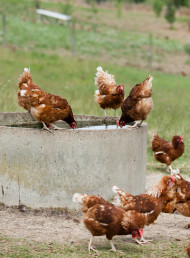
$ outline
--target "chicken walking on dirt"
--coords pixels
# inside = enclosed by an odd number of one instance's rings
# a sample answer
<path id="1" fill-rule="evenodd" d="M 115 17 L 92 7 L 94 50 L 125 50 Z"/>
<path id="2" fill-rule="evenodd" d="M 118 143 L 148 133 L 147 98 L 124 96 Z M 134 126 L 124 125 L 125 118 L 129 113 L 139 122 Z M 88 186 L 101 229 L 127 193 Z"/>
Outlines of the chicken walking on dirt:
<path id="1" fill-rule="evenodd" d="M 72 110 L 67 101 L 67 100 L 59 96 L 47 93 L 39 88 L 33 81 L 29 69 L 25 68 L 24 72 L 21 76 L 19 81 L 18 100 L 18 104 L 23 108 L 30 112 L 34 119 L 42 123 L 43 125 L 43 129 L 47 130 L 51 132 L 52 131 L 48 128 L 51 124 L 56 129 L 64 129 L 56 127 L 54 123 L 59 120 L 62 120 L 69 124 L 72 129 L 76 128 L 76 122 L 74 118 Z"/>
<path id="2" fill-rule="evenodd" d="M 105 118 L 106 116 L 106 109 L 114 109 L 116 113 L 116 117 L 117 115 L 117 109 L 120 108 L 122 103 L 124 99 L 124 88 L 122 84 L 121 85 L 117 85 L 114 78 L 114 75 L 108 74 L 108 71 L 104 72 L 102 68 L 103 67 L 99 67 L 98 66 L 95 81 L 95 85 L 100 89 L 95 91 L 95 100 L 104 111 Z"/>
<path id="3" fill-rule="evenodd" d="M 172 141 L 173 142 L 169 142 L 159 137 L 160 136 L 156 133 L 154 134 L 153 135 L 151 141 L 151 149 L 153 150 L 154 154 L 154 158 L 158 161 L 167 165 L 167 169 L 166 170 L 167 172 L 171 172 L 172 170 L 171 163 L 175 160 L 179 158 L 184 152 L 185 147 L 184 146 L 183 137 L 181 136 L 176 136 L 178 135 L 173 136 Z"/>
<path id="4" fill-rule="evenodd" d="M 123 208 L 127 211 L 135 211 L 144 214 L 149 214 L 148 219 L 144 222 L 146 223 L 145 225 L 141 225 L 142 229 L 146 224 L 147 226 L 153 223 L 158 217 L 168 202 L 169 201 L 171 201 L 175 199 L 176 193 L 175 178 L 172 176 L 164 176 L 157 184 L 150 189 L 146 193 L 138 195 L 133 195 L 126 192 L 122 190 L 115 186 L 111 189 L 115 193 L 113 204 L 119 207 Z M 142 238 L 140 241 L 143 242 L 149 241 L 151 240 L 146 240 Z"/>
<path id="5" fill-rule="evenodd" d="M 152 82 L 153 78 L 152 76 L 148 76 L 143 82 L 138 84 L 134 86 L 130 92 L 128 97 L 124 100 L 121 106 L 122 114 L 120 118 L 117 122 L 118 126 L 122 127 L 126 125 L 128 123 L 136 121 L 134 125 L 130 127 L 136 127 L 141 125 L 142 123 L 147 117 L 150 112 L 153 108 L 153 102 L 151 97 L 152 95 Z"/>
<path id="6" fill-rule="evenodd" d="M 136 211 L 126 211 L 122 208 L 116 206 L 107 202 L 100 196 L 96 196 L 84 194 L 75 193 L 73 196 L 73 201 L 83 205 L 83 213 L 84 211 L 83 221 L 86 228 L 91 232 L 91 236 L 88 248 L 89 251 L 96 250 L 92 246 L 93 236 L 101 236 L 105 235 L 110 243 L 112 251 L 117 251 L 112 241 L 113 236 L 118 235 L 126 235 L 131 234 L 136 240 L 139 244 L 144 244 L 138 239 L 142 239 L 143 228 L 145 224 L 146 225 L 150 215 L 149 213 L 140 213 Z"/>

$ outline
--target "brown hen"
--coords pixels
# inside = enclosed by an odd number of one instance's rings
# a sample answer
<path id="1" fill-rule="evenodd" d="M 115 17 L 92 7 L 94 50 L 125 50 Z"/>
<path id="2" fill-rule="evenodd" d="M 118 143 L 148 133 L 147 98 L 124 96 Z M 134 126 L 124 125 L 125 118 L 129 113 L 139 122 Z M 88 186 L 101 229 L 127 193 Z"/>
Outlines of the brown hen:
<path id="1" fill-rule="evenodd" d="M 134 86 L 130 92 L 128 97 L 124 100 L 121 106 L 122 114 L 120 118 L 117 122 L 118 126 L 122 127 L 126 124 L 135 121 L 135 120 L 140 120 L 140 124 L 139 121 L 138 121 L 131 127 L 135 127 L 138 125 L 140 126 L 142 122 L 146 119 L 148 115 L 153 108 L 153 102 L 151 97 L 152 95 L 152 82 L 153 78 L 152 76 L 148 76 L 143 82 L 138 84 Z"/>
<path id="2" fill-rule="evenodd" d="M 99 90 L 96 90 L 95 93 L 95 100 L 104 111 L 104 115 L 106 116 L 106 109 L 114 109 L 117 116 L 117 110 L 121 105 L 124 99 L 124 89 L 122 83 L 121 85 L 117 85 L 114 79 L 114 75 L 108 74 L 107 70 L 105 73 L 102 68 L 103 67 L 98 67 L 97 70 L 95 81 L 95 85 L 98 86 Z"/>
<path id="3" fill-rule="evenodd" d="M 136 211 L 140 213 L 149 213 L 149 218 L 146 222 L 146 225 L 149 225 L 153 223 L 157 218 L 161 212 L 165 209 L 166 204 L 174 200 L 176 196 L 176 191 L 175 180 L 173 176 L 164 176 L 157 184 L 149 189 L 146 193 L 138 195 L 134 195 L 127 193 L 124 191 L 115 186 L 112 189 L 115 194 L 113 203 L 118 206 L 123 208 L 127 211 L 132 210 Z M 166 208 L 169 209 L 169 207 Z"/>
<path id="4" fill-rule="evenodd" d="M 159 137 L 160 136 L 156 133 L 152 136 L 151 145 L 151 149 L 153 150 L 154 154 L 154 158 L 158 161 L 167 165 L 167 171 L 170 172 L 172 171 L 171 163 L 175 160 L 179 158 L 184 152 L 185 147 L 184 146 L 183 137 L 181 136 L 176 136 L 178 135 L 173 136 L 172 141 L 173 142 L 169 142 Z"/>
<path id="5" fill-rule="evenodd" d="M 93 249 L 91 246 L 92 242 L 93 236 L 97 236 L 106 235 L 107 239 L 109 240 L 113 251 L 117 250 L 116 249 L 111 241 L 114 235 L 123 235 L 132 234 L 132 237 L 135 238 L 138 244 L 143 244 L 147 242 L 142 236 L 142 228 L 146 225 L 148 225 L 151 219 L 151 215 L 152 211 L 147 213 L 140 213 L 134 210 L 126 212 L 123 208 L 117 207 L 115 205 L 111 204 L 104 200 L 101 196 L 97 196 L 84 194 L 75 193 L 73 196 L 73 201 L 77 202 L 83 206 L 82 210 L 85 214 L 84 213 L 83 221 L 87 229 L 91 232 L 92 236 L 89 243 L 89 251 Z"/>
<path id="6" fill-rule="evenodd" d="M 19 84 L 18 97 L 18 104 L 25 109 L 29 111 L 34 118 L 35 119 L 43 124 L 43 129 L 50 131 L 46 124 L 53 124 L 54 129 L 64 129 L 56 127 L 53 123 L 59 120 L 62 120 L 69 124 L 72 129 L 76 128 L 76 122 L 74 118 L 72 110 L 67 101 L 67 100 L 59 96 L 48 93 L 42 90 L 32 81 L 32 77 L 30 73 L 29 69 L 25 68 L 23 73 L 20 78 Z"/>

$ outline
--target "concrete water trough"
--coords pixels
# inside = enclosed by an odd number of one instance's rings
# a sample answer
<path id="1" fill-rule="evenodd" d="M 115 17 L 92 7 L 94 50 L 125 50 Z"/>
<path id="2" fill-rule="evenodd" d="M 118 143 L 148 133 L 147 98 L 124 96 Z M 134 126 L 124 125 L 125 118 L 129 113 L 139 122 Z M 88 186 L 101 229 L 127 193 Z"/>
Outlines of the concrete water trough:
<path id="1" fill-rule="evenodd" d="M 79 206 L 72 202 L 72 197 L 75 192 L 94 194 L 101 194 L 104 198 L 109 199 L 112 197 L 112 186 L 116 185 L 134 194 L 144 193 L 145 187 L 146 159 L 147 139 L 147 126 L 145 122 L 139 129 L 129 128 L 125 127 L 121 129 L 116 127 L 116 118 L 112 117 L 107 118 L 82 115 L 76 115 L 77 125 L 82 128 L 54 131 L 51 133 L 35 128 L 42 125 L 33 120 L 29 113 L 0 113 L 0 202 L 9 205 L 17 205 L 22 204 L 33 208 L 46 207 L 66 207 L 70 209 L 77 208 Z M 66 125 L 62 121 L 60 124 Z"/>

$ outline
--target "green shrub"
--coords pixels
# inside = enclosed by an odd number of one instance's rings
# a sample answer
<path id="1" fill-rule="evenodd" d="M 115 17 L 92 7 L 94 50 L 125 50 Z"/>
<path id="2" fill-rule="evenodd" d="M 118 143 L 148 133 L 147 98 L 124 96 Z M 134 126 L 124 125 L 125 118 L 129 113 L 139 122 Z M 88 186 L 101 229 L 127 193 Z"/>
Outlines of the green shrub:
<path id="1" fill-rule="evenodd" d="M 162 13 L 163 6 L 164 4 L 162 0 L 154 0 L 153 5 L 153 9 L 157 17 L 160 17 L 161 11 Z"/>
<path id="2" fill-rule="evenodd" d="M 166 12 L 165 17 L 169 24 L 170 23 L 171 25 L 172 26 L 175 20 L 176 7 L 175 6 L 173 3 L 174 2 L 170 0 L 170 2 L 169 0 L 166 6 Z"/>

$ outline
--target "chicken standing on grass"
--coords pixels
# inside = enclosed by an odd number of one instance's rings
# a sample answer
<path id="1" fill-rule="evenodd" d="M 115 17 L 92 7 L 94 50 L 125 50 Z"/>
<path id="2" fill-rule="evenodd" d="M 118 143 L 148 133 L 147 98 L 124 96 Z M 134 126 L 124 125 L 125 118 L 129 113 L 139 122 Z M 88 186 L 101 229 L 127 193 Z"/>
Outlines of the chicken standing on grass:
<path id="1" fill-rule="evenodd" d="M 67 100 L 59 96 L 48 93 L 40 89 L 37 85 L 33 83 L 31 75 L 29 69 L 25 68 L 24 72 L 21 76 L 19 81 L 18 100 L 18 104 L 25 109 L 30 112 L 35 119 L 43 124 L 43 129 L 50 131 L 50 129 L 46 126 L 52 124 L 55 129 L 64 129 L 56 127 L 54 123 L 59 120 L 62 120 L 69 124 L 72 129 L 76 128 L 76 122 L 74 118 L 72 110 L 67 101 Z"/>
<path id="2" fill-rule="evenodd" d="M 116 113 L 116 117 L 117 116 L 117 110 L 121 105 L 124 99 L 124 89 L 122 83 L 121 85 L 117 85 L 114 79 L 114 75 L 108 74 L 108 71 L 104 72 L 102 68 L 103 67 L 99 67 L 98 66 L 95 80 L 95 84 L 100 89 L 95 91 L 95 100 L 104 111 L 105 118 L 106 116 L 106 109 L 114 109 Z"/>
<path id="3" fill-rule="evenodd" d="M 97 196 L 75 193 L 73 196 L 73 201 L 83 205 L 83 213 L 84 211 L 83 221 L 86 228 L 90 231 L 92 235 L 89 243 L 88 250 L 94 250 L 92 247 L 93 236 L 101 236 L 105 235 L 109 241 L 113 252 L 117 250 L 116 249 L 112 241 L 113 236 L 118 235 L 125 235 L 132 234 L 132 237 L 135 238 L 137 243 L 144 244 L 138 239 L 142 239 L 142 234 L 143 232 L 142 227 L 147 224 L 147 220 L 148 220 L 151 213 L 141 213 L 134 211 L 126 211 L 122 208 L 116 206 L 105 201 L 101 196 Z"/>
<path id="4" fill-rule="evenodd" d="M 130 92 L 128 97 L 124 100 L 121 106 L 122 113 L 121 118 L 117 122 L 118 126 L 122 127 L 126 125 L 125 124 L 136 121 L 134 125 L 131 127 L 136 127 L 141 125 L 142 123 L 147 117 L 150 112 L 153 108 L 153 102 L 151 97 L 152 95 L 152 82 L 153 78 L 152 76 L 148 76 L 143 82 L 138 84 L 134 86 Z M 139 122 L 140 119 L 140 124 Z"/>
<path id="5" fill-rule="evenodd" d="M 160 136 L 156 133 L 154 134 L 153 135 L 151 141 L 151 149 L 153 150 L 154 154 L 154 158 L 158 161 L 167 165 L 167 172 L 171 172 L 172 170 L 171 163 L 175 160 L 179 158 L 184 152 L 185 147 L 184 146 L 183 137 L 181 136 L 176 136 L 178 135 L 173 136 L 172 141 L 173 142 L 169 142 L 159 137 Z"/>

